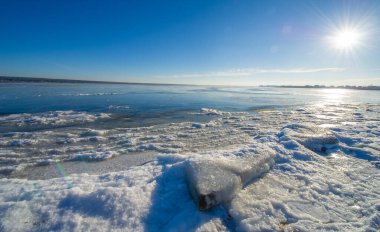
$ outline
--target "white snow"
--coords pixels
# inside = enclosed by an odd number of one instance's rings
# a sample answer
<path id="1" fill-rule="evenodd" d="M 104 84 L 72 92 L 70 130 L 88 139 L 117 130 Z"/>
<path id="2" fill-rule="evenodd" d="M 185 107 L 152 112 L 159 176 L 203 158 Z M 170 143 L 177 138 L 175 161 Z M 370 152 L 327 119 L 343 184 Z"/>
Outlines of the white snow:
<path id="1" fill-rule="evenodd" d="M 101 96 L 114 95 L 118 95 L 121 93 L 113 92 L 100 92 L 96 93 L 76 93 L 62 94 L 59 95 L 63 96 Z"/>
<path id="2" fill-rule="evenodd" d="M 202 108 L 201 111 L 201 113 L 208 115 L 222 115 L 223 113 L 224 112 L 214 109 L 206 108 Z"/>
<path id="3" fill-rule="evenodd" d="M 41 126 L 57 126 L 74 124 L 86 122 L 91 122 L 96 120 L 99 118 L 107 118 L 110 116 L 103 113 L 95 114 L 91 114 L 84 112 L 79 112 L 70 110 L 68 111 L 51 111 L 43 113 L 31 114 L 13 114 L 5 116 L 0 116 L 0 126 L 16 126 L 20 127 Z"/>
<path id="4" fill-rule="evenodd" d="M 150 150 L 162 152 L 154 160 L 137 166 L 127 166 L 126 170 L 99 174 L 73 174 L 54 179 L 36 180 L 0 178 L 0 231 L 203 231 L 380 231 L 380 104 L 336 104 L 332 103 L 299 109 L 261 110 L 251 115 L 234 113 L 215 115 L 213 126 L 193 127 L 193 122 L 175 123 L 149 127 L 108 129 L 104 134 L 95 128 L 67 128 L 63 130 L 54 130 L 13 133 L 2 133 L 0 137 L 0 173 L 8 173 L 27 164 L 33 165 L 39 162 L 57 159 L 68 160 L 77 154 L 96 159 L 110 158 L 115 155 L 124 155 L 131 150 Z M 190 192 L 195 196 L 214 194 L 214 198 L 206 199 L 206 205 L 215 206 L 207 211 L 199 211 Z M 34 145 L 11 146 L 10 141 L 27 141 L 28 139 L 37 141 Z M 96 141 L 88 141 L 89 137 L 104 138 Z M 72 139 L 72 143 L 56 143 Z M 40 150 L 34 154 L 32 148 Z M 90 136 L 83 136 L 90 131 Z"/>
<path id="5" fill-rule="evenodd" d="M 125 109 L 123 110 L 128 109 L 129 109 L 131 108 L 127 105 L 110 105 L 109 104 L 108 109 L 115 110 Z"/>
<path id="6" fill-rule="evenodd" d="M 109 151 L 102 149 L 96 149 L 98 150 L 93 150 L 74 154 L 68 159 L 73 161 L 75 160 L 86 161 L 98 161 L 108 159 L 113 157 L 117 155 L 118 153 L 114 151 Z"/>
<path id="7" fill-rule="evenodd" d="M 107 134 L 107 130 L 97 130 L 89 129 L 89 130 L 81 134 L 82 137 L 95 136 L 103 136 Z"/>
<path id="8" fill-rule="evenodd" d="M 309 149 L 316 152 L 325 152 L 329 149 L 332 148 L 339 143 L 339 142 L 335 135 L 330 131 L 322 127 L 318 126 L 299 124 L 291 124 L 293 125 L 288 125 L 282 129 L 280 136 L 280 141 L 286 141 L 293 140 L 303 145 Z"/>

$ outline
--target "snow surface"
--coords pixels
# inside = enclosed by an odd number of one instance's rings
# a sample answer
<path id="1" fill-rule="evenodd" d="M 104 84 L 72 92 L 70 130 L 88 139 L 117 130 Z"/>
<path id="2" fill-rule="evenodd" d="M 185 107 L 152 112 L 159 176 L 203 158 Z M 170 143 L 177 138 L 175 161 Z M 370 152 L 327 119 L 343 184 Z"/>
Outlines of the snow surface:
<path id="1" fill-rule="evenodd" d="M 66 129 L 11 133 L 2 133 L 0 137 L 0 162 L 5 178 L 0 178 L 0 231 L 221 231 L 380 231 L 380 106 L 375 104 L 335 104 L 331 103 L 293 109 L 275 110 L 261 110 L 254 114 L 229 113 L 213 114 L 216 118 L 208 126 L 194 127 L 192 123 L 175 123 L 149 127 L 104 129 L 75 127 Z M 25 164 L 33 165 L 55 159 L 77 160 L 72 154 L 83 154 L 96 159 L 100 156 L 126 155 L 131 151 L 152 151 L 161 153 L 153 160 L 142 165 L 132 166 L 120 171 L 97 174 L 80 173 L 53 179 L 37 180 L 6 178 L 9 173 L 22 169 Z M 219 204 L 207 211 L 200 211 L 189 192 L 216 191 Z M 33 147 L 45 152 L 31 153 Z M 105 138 L 92 141 L 88 139 L 94 137 Z"/>

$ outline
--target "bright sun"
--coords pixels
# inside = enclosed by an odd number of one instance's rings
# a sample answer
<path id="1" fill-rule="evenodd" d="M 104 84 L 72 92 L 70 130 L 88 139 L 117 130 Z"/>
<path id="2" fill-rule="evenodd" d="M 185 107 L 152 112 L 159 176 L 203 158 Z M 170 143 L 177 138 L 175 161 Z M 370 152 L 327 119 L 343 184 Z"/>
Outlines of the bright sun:
<path id="1" fill-rule="evenodd" d="M 353 29 L 344 29 L 336 32 L 336 34 L 331 37 L 331 41 L 333 46 L 337 49 L 342 50 L 350 50 L 354 49 L 357 44 L 358 46 L 358 44 L 360 40 L 360 33 L 357 31 Z"/>

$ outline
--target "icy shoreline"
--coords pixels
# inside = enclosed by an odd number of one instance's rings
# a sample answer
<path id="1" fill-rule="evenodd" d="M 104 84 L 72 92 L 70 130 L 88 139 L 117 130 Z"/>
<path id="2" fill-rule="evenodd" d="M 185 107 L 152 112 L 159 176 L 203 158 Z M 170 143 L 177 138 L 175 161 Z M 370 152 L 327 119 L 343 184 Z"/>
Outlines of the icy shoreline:
<path id="1" fill-rule="evenodd" d="M 213 114 L 216 118 L 207 123 L 175 123 L 165 126 L 128 129 L 103 130 L 74 128 L 69 134 L 74 141 L 65 144 L 69 152 L 61 158 L 70 156 L 73 146 L 80 150 L 81 154 L 91 154 L 92 150 L 100 152 L 111 151 L 120 156 L 122 152 L 151 151 L 160 153 L 151 161 L 139 166 L 129 166 L 124 170 L 99 174 L 74 174 L 60 178 L 40 180 L 0 178 L 0 231 L 36 231 L 40 230 L 93 231 L 115 230 L 124 231 L 179 231 L 183 230 L 210 231 L 374 231 L 380 230 L 380 138 L 380 105 L 327 104 L 287 110 L 272 110 L 260 111 L 255 114 L 224 112 L 213 109 L 203 109 L 198 114 Z M 188 183 L 190 175 L 190 180 L 206 185 L 196 188 L 198 192 L 223 186 L 223 198 L 208 211 L 200 212 L 190 193 L 194 183 Z M 3 159 L 8 159 L 7 150 L 14 152 L 14 159 L 20 158 L 29 145 L 10 146 L 9 141 L 32 135 L 18 134 L 13 137 L 2 137 Z M 251 164 L 268 154 L 273 157 L 275 164 L 265 169 L 266 175 L 258 175 L 261 171 Z M 51 131 L 47 136 L 57 135 L 48 141 L 39 131 L 36 144 L 51 144 L 65 139 L 61 131 Z M 200 173 L 198 166 L 186 172 L 191 161 L 202 165 Z M 232 160 L 249 164 L 247 169 L 240 165 L 234 165 Z M 214 174 L 215 182 L 208 177 Z M 231 186 L 229 180 L 237 180 Z M 235 184 L 240 191 L 235 191 Z"/>

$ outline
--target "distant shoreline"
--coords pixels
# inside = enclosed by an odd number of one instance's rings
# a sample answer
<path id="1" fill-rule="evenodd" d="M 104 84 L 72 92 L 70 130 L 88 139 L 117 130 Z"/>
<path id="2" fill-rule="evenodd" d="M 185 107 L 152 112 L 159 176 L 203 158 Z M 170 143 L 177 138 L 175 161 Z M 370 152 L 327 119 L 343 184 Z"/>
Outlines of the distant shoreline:
<path id="1" fill-rule="evenodd" d="M 135 85 L 160 85 L 183 86 L 200 86 L 193 84 L 180 84 L 158 83 L 129 82 L 104 81 L 83 80 L 65 79 L 44 78 L 28 77 L 0 76 L 0 84 L 3 83 L 63 83 L 61 84 L 67 83 L 67 84 L 71 83 L 76 84 L 74 83 L 81 84 L 114 84 Z M 297 88 L 320 89 L 343 89 L 364 90 L 380 90 L 380 86 L 357 86 L 345 85 L 337 86 L 315 85 L 261 85 L 255 87 L 261 87 L 284 88 Z M 232 87 L 236 85 L 229 86 L 223 85 L 201 85 L 204 86 L 215 86 Z M 254 87 L 253 85 L 248 87 Z M 237 87 L 243 87 L 241 86 L 236 86 Z"/>
<path id="2" fill-rule="evenodd" d="M 131 82 L 125 82 L 105 81 L 100 81 L 84 80 L 64 79 L 45 78 L 29 77 L 20 77 L 4 76 L 0 76 L 0 83 L 68 83 L 89 84 L 123 84 L 144 85 L 180 85 L 178 84 L 157 83 L 151 83 Z"/>
<path id="3" fill-rule="evenodd" d="M 266 87 L 285 88 L 299 88 L 318 89 L 344 89 L 363 90 L 380 90 L 380 86 L 353 86 L 349 85 L 339 86 L 334 86 L 316 85 L 305 85 L 301 86 L 293 85 L 262 85 L 259 87 Z"/>

